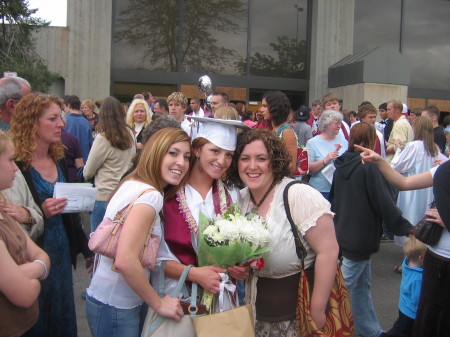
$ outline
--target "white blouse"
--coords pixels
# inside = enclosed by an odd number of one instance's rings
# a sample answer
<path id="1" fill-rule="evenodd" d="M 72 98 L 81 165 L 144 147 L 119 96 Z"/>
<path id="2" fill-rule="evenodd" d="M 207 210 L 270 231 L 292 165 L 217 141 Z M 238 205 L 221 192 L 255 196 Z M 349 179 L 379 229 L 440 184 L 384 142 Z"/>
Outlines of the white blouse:
<path id="1" fill-rule="evenodd" d="M 266 215 L 266 221 L 272 234 L 269 246 L 271 250 L 263 255 L 265 262 L 264 268 L 255 274 L 261 277 L 280 278 L 289 276 L 298 273 L 301 269 L 301 262 L 296 253 L 294 238 L 289 221 L 286 216 L 283 199 L 283 194 L 285 187 L 292 179 L 284 178 L 275 188 L 275 194 L 268 211 Z M 296 225 L 300 235 L 302 243 L 307 251 L 307 255 L 305 261 L 305 269 L 313 264 L 316 255 L 303 237 L 310 228 L 316 225 L 317 219 L 326 214 L 334 215 L 330 209 L 330 204 L 318 191 L 306 184 L 295 184 L 290 187 L 288 194 L 289 206 L 294 222 Z M 241 210 L 244 214 L 249 213 L 254 206 L 250 199 L 248 188 L 246 188 L 241 191 Z"/>

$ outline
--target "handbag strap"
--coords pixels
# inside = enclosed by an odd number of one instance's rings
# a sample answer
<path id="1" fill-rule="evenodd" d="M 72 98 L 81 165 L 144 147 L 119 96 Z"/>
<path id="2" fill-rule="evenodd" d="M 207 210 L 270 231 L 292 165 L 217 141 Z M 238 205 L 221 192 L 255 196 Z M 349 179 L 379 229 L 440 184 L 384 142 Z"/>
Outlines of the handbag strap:
<path id="1" fill-rule="evenodd" d="M 165 269 L 167 261 L 168 260 L 163 260 L 161 263 L 159 278 L 159 283 L 157 292 L 160 297 L 162 297 L 167 294 L 165 294 Z M 181 289 L 183 296 L 188 297 L 189 293 L 185 284 L 185 279 L 183 282 L 183 286 Z M 176 293 L 176 297 L 178 297 L 180 292 Z M 197 286 L 195 291 L 197 292 Z M 195 283 L 196 286 L 198 285 Z"/>
<path id="2" fill-rule="evenodd" d="M 301 240 L 296 226 L 294 222 L 290 211 L 288 195 L 288 191 L 290 187 L 294 184 L 307 184 L 301 181 L 295 180 L 288 183 L 285 188 L 283 192 L 283 201 L 286 213 L 287 218 L 291 226 L 292 231 L 296 248 L 296 252 L 298 257 L 301 261 L 302 265 L 302 269 L 304 270 L 304 260 L 307 255 L 307 252 Z"/>
<path id="3" fill-rule="evenodd" d="M 123 223 L 125 218 L 126 218 L 137 200 L 140 197 L 144 194 L 150 191 L 157 190 L 154 188 L 149 188 L 136 195 L 129 204 L 125 211 L 122 211 L 126 208 L 125 207 L 120 211 L 117 213 L 114 219 L 114 221 L 117 221 L 117 219 L 119 219 L 118 222 L 121 223 Z M 120 214 L 120 218 L 119 216 Z"/>
<path id="4" fill-rule="evenodd" d="M 185 286 L 185 282 L 188 274 L 190 270 L 193 266 L 188 264 L 184 269 L 178 281 L 176 288 L 174 292 L 173 297 L 178 297 L 182 290 Z M 163 316 L 159 315 L 151 324 L 146 335 L 150 336 L 154 331 L 160 327 L 160 326 L 167 318 Z M 192 283 L 191 306 L 192 307 L 196 308 L 197 287 L 197 283 Z M 165 267 L 166 261 L 162 261 L 161 266 L 160 275 L 159 279 L 160 283 L 158 293 L 161 291 L 161 280 L 163 285 L 165 281 Z M 190 315 L 195 316 L 196 310 Z M 164 293 L 164 291 L 161 292 Z"/>

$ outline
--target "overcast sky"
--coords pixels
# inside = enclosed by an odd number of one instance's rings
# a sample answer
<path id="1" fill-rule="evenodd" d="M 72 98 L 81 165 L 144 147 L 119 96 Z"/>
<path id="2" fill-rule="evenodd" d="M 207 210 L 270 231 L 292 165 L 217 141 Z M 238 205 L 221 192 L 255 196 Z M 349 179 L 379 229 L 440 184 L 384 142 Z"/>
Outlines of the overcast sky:
<path id="1" fill-rule="evenodd" d="M 34 16 L 36 16 L 51 22 L 50 26 L 66 26 L 67 16 L 67 0 L 28 0 L 29 4 L 30 4 L 29 8 L 33 9 L 37 8 L 39 9 Z"/>

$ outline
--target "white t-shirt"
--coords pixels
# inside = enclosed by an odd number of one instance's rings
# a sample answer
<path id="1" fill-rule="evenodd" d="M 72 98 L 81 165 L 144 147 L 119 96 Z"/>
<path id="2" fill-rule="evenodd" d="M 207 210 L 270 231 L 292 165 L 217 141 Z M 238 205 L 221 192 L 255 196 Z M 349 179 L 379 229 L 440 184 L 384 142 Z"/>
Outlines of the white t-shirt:
<path id="1" fill-rule="evenodd" d="M 143 301 L 128 284 L 120 273 L 111 270 L 113 264 L 113 260 L 107 257 L 101 256 L 96 270 L 94 274 L 89 287 L 87 290 L 87 294 L 101 302 L 121 309 L 129 309 L 140 305 Z M 140 182 L 134 181 L 126 181 L 116 192 L 108 204 L 105 214 L 105 218 L 114 219 L 115 215 L 132 201 L 134 197 L 143 191 L 153 186 Z M 159 214 L 162 208 L 163 202 L 163 196 L 158 191 L 154 190 L 144 194 L 138 198 L 135 204 L 145 204 L 154 208 L 156 213 L 156 219 L 153 234 L 160 237 L 162 232 Z M 149 277 L 149 270 L 145 270 L 147 278 Z"/>
<path id="2" fill-rule="evenodd" d="M 432 246 L 428 246 L 429 249 L 436 254 L 448 258 L 450 258 L 450 235 L 449 231 L 445 228 L 444 228 L 440 239 L 436 245 Z M 430 172 L 434 179 L 434 174 L 435 174 L 439 166 L 437 166 L 430 169 Z"/>

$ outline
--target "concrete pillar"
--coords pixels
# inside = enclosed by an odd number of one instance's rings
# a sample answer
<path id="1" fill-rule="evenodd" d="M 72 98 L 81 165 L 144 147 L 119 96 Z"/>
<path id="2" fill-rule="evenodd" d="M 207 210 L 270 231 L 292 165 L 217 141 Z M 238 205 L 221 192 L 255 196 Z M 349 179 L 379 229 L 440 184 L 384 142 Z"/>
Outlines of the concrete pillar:
<path id="1" fill-rule="evenodd" d="M 316 99 L 321 99 L 323 95 L 329 92 L 328 85 L 328 67 L 332 65 L 346 56 L 353 53 L 353 40 L 354 12 L 355 0 L 316 0 L 311 1 L 312 5 L 311 49 L 310 72 L 309 97 L 309 104 Z"/>
<path id="2" fill-rule="evenodd" d="M 339 98 L 343 100 L 343 109 L 348 110 L 353 110 L 357 111 L 359 105 L 364 101 L 369 101 L 377 108 L 381 104 L 390 100 L 397 99 L 407 103 L 407 95 L 408 87 L 404 85 L 383 84 L 377 83 L 359 83 L 357 84 L 333 88 L 329 91 L 336 94 Z"/>
<path id="3" fill-rule="evenodd" d="M 112 6 L 112 0 L 71 0 L 67 2 L 67 24 L 68 34 L 67 57 L 67 75 L 65 78 L 65 94 L 71 94 L 79 96 L 81 100 L 89 98 L 95 100 L 104 98 L 110 94 L 111 62 Z"/>

